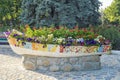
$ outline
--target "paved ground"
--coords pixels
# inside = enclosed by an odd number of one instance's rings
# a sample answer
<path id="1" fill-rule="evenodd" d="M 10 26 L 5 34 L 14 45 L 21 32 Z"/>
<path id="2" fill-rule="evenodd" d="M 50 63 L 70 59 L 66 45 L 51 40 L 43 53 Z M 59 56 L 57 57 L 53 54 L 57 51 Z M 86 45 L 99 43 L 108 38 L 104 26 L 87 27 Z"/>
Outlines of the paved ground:
<path id="1" fill-rule="evenodd" d="M 107 55 L 103 55 L 101 58 L 102 65 L 102 69 L 101 70 L 87 71 L 71 72 L 48 72 L 36 71 L 32 71 L 24 70 L 24 68 L 22 68 L 21 63 L 21 56 L 17 55 L 18 54 L 13 53 L 9 46 L 5 47 L 4 47 L 0 45 L 0 80 L 120 80 L 120 56 L 119 54 Z"/>

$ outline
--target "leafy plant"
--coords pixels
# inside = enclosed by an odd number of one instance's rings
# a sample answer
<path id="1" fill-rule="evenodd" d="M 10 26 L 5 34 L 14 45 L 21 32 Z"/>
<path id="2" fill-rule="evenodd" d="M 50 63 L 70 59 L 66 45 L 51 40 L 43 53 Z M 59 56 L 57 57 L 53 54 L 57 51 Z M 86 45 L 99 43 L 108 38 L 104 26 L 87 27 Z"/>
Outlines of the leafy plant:
<path id="1" fill-rule="evenodd" d="M 110 40 L 112 44 L 113 49 L 120 49 L 120 35 L 119 28 L 115 27 L 100 27 L 99 30 L 99 34 L 103 35 L 105 38 Z"/>
<path id="2" fill-rule="evenodd" d="M 107 22 L 108 20 L 108 22 L 116 25 L 120 24 L 120 5 L 119 7 L 120 3 L 120 0 L 113 0 L 113 1 L 110 6 L 105 9 L 104 12 L 104 17 Z"/>
<path id="3" fill-rule="evenodd" d="M 17 23 L 17 26 L 19 22 L 19 18 L 18 18 L 21 12 L 21 6 L 20 8 L 22 0 L 1 0 L 0 3 L 0 23 L 4 25 L 5 26 L 9 26 L 10 25 L 15 26 Z"/>
<path id="4" fill-rule="evenodd" d="M 90 31 L 86 29 L 81 29 L 81 30 L 77 28 L 73 29 L 69 29 L 65 27 L 62 27 L 58 29 L 56 28 L 47 28 L 45 27 L 37 29 L 35 28 L 31 29 L 29 25 L 26 25 L 25 28 L 26 29 L 22 31 L 25 33 L 22 34 L 17 31 L 13 31 L 11 34 L 11 37 L 17 38 L 17 40 L 27 41 L 28 42 L 32 42 L 41 43 L 46 45 L 47 44 L 57 44 L 67 46 L 74 45 L 89 46 L 93 46 L 108 45 L 110 44 L 108 40 L 107 42 L 104 37 L 100 36 L 99 38 L 99 35 L 94 33 L 95 32 Z"/>
<path id="5" fill-rule="evenodd" d="M 25 36 L 29 38 L 34 36 L 33 30 L 28 26 L 30 25 L 26 25 Z"/>

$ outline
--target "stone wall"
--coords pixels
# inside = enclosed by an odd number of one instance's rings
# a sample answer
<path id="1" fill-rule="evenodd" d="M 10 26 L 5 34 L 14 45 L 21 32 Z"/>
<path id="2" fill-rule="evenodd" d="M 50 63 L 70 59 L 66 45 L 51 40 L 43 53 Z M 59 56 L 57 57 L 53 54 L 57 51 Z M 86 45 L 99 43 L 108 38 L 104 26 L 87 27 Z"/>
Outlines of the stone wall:
<path id="1" fill-rule="evenodd" d="M 22 63 L 24 68 L 30 70 L 34 70 L 38 69 L 44 71 L 54 71 L 52 72 L 59 71 L 72 71 L 87 70 L 91 70 L 100 69 L 101 67 L 100 59 L 100 55 L 88 55 L 76 57 L 59 57 L 61 58 L 55 57 L 45 57 L 37 56 L 23 55 L 22 59 Z"/>

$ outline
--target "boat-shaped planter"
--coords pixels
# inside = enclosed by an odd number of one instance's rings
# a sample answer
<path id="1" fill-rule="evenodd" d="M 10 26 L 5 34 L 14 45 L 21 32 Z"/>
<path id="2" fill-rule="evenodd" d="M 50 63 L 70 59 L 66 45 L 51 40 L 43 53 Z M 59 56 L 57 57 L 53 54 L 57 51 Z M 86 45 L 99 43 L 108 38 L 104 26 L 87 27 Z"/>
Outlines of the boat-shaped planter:
<path id="1" fill-rule="evenodd" d="M 65 47 L 61 45 L 50 44 L 46 44 L 46 46 L 43 45 L 45 44 L 30 42 L 26 42 L 22 43 L 16 39 L 12 37 L 8 36 L 7 37 L 8 41 L 10 46 L 14 52 L 20 55 L 22 55 L 22 63 L 24 68 L 30 70 L 34 70 L 39 69 L 45 71 L 74 71 L 85 70 L 89 70 L 100 69 L 101 67 L 100 56 L 103 54 L 110 53 L 111 45 L 102 45 L 101 47 L 95 46 L 88 46 L 90 47 L 84 46 L 65 46 Z"/>
<path id="2" fill-rule="evenodd" d="M 87 46 L 89 47 L 85 46 L 66 46 L 51 44 L 46 44 L 46 46 L 44 46 L 44 44 L 28 42 L 24 42 L 24 44 L 21 43 L 17 41 L 17 39 L 9 37 L 8 40 L 8 41 L 10 45 L 13 50 L 14 51 L 16 52 L 19 54 L 23 54 L 20 52 L 17 52 L 18 51 L 18 49 L 20 49 L 31 50 L 32 52 L 31 56 L 32 55 L 36 55 L 36 51 L 37 53 L 37 55 L 47 56 L 56 57 L 65 57 L 69 56 L 73 57 L 72 56 L 84 55 L 88 55 L 103 54 L 109 54 L 111 50 L 109 49 L 111 49 L 111 45 L 103 45 L 99 47 L 100 46 Z M 29 51 L 23 53 L 24 54 L 31 54 L 28 52 Z M 16 49 L 17 47 L 17 51 L 16 50 L 15 47 Z M 46 54 L 43 54 L 44 52 Z M 42 54 L 40 54 L 41 52 Z"/>

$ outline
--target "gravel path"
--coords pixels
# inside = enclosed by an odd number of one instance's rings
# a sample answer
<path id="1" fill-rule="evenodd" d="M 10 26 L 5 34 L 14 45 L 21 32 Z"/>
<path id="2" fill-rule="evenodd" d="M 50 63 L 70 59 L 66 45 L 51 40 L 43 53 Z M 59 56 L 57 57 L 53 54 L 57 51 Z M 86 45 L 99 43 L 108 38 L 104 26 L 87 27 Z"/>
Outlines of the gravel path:
<path id="1" fill-rule="evenodd" d="M 32 71 L 26 70 L 22 67 L 21 62 L 21 56 L 18 55 L 13 52 L 12 51 L 9 46 L 1 46 L 0 44 L 0 80 L 120 80 L 120 55 L 118 54 L 114 55 L 116 54 L 108 55 L 103 55 L 101 58 L 102 65 L 102 69 L 100 70 L 87 71 L 71 72 L 44 72 L 37 70 L 39 71 Z"/>

